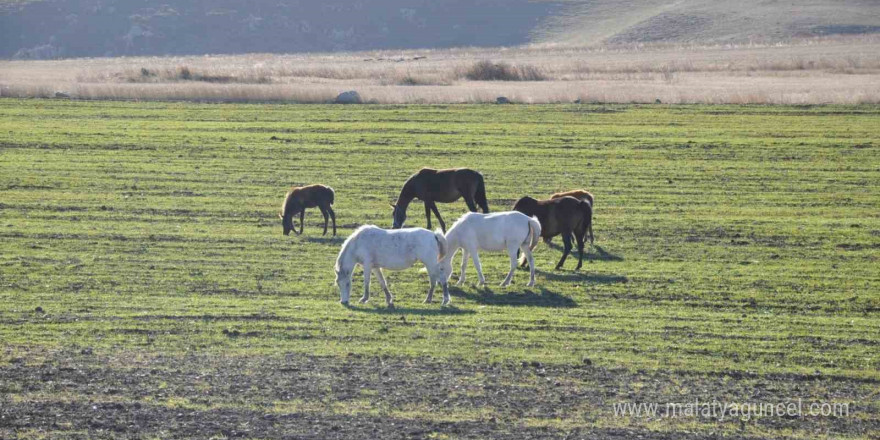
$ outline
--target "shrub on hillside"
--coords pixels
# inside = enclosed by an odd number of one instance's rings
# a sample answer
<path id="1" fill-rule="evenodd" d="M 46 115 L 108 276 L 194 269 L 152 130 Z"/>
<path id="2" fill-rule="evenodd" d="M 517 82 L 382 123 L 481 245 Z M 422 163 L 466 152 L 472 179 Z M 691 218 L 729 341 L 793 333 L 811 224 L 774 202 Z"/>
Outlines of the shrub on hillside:
<path id="1" fill-rule="evenodd" d="M 547 79 L 538 68 L 528 65 L 515 66 L 502 62 L 496 63 L 486 60 L 476 63 L 466 71 L 464 76 L 469 80 L 480 81 L 541 81 Z"/>

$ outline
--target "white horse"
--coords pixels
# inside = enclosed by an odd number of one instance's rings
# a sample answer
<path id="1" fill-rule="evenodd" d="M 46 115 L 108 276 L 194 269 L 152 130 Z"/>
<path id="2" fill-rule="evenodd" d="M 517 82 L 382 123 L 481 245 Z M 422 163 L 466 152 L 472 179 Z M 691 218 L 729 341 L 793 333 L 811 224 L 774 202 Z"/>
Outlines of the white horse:
<path id="1" fill-rule="evenodd" d="M 442 261 L 443 271 L 451 276 L 452 268 L 452 258 L 459 248 L 463 249 L 461 272 L 457 285 L 464 283 L 468 257 L 471 256 L 482 286 L 486 284 L 477 250 L 502 251 L 506 249 L 510 258 L 510 271 L 500 286 L 508 286 L 512 281 L 517 264 L 517 249 L 521 249 L 530 266 L 530 275 L 529 288 L 535 284 L 535 267 L 532 250 L 538 243 L 541 233 L 541 227 L 538 220 L 516 211 L 489 214 L 467 213 L 460 217 L 448 231 L 446 237 L 450 251 Z"/>
<path id="2" fill-rule="evenodd" d="M 388 307 L 393 308 L 392 297 L 381 269 L 400 270 L 411 267 L 417 260 L 422 262 L 427 268 L 431 283 L 425 302 L 431 303 L 436 283 L 443 287 L 443 306 L 449 303 L 448 280 L 449 276 L 443 272 L 440 261 L 447 253 L 448 249 L 447 241 L 440 230 L 433 232 L 423 228 L 409 228 L 393 230 L 386 230 L 373 225 L 363 225 L 349 236 L 343 244 L 335 265 L 336 282 L 340 290 L 340 301 L 344 306 L 349 304 L 353 270 L 357 264 L 363 265 L 364 274 L 364 294 L 359 302 L 364 303 L 368 302 L 371 273 L 375 273 L 385 294 Z"/>

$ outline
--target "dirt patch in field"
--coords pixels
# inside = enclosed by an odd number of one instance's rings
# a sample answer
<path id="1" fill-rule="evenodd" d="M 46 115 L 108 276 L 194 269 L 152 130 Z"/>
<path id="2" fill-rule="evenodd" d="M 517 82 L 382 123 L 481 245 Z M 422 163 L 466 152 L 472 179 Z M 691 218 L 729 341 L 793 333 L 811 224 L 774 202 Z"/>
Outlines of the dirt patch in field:
<path id="1" fill-rule="evenodd" d="M 145 436 L 207 438 L 213 436 L 279 438 L 432 438 L 440 434 L 458 438 L 574 438 L 619 439 L 704 438 L 715 429 L 750 438 L 750 432 L 819 431 L 857 436 L 880 430 L 877 409 L 866 405 L 877 383 L 838 378 L 668 372 L 634 372 L 594 367 L 588 358 L 580 365 L 550 366 L 535 362 L 478 364 L 422 358 L 348 357 L 340 358 L 291 355 L 280 357 L 180 356 L 147 356 L 131 352 L 101 357 L 87 349 L 13 357 L 0 371 L 3 404 L 0 410 L 0 437 L 36 431 L 75 437 L 95 436 L 125 438 Z M 669 426 L 661 432 L 642 425 L 647 420 L 631 419 L 632 427 L 613 418 L 613 402 L 683 402 L 720 400 L 730 402 L 785 402 L 799 399 L 854 402 L 850 417 L 764 418 L 746 422 L 735 420 L 669 419 Z M 705 432 L 695 434 L 693 426 L 676 423 L 704 422 Z"/>

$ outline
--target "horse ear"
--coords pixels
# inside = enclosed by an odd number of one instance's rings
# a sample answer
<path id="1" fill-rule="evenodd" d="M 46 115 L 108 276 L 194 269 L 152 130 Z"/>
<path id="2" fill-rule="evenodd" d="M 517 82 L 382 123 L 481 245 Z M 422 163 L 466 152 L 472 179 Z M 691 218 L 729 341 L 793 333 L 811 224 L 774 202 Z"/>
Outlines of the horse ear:
<path id="1" fill-rule="evenodd" d="M 279 213 L 278 215 L 280 219 L 283 219 L 284 218 L 282 213 Z"/>
<path id="2" fill-rule="evenodd" d="M 396 209 L 396 205 L 393 203 L 389 202 L 389 204 L 392 208 Z"/>

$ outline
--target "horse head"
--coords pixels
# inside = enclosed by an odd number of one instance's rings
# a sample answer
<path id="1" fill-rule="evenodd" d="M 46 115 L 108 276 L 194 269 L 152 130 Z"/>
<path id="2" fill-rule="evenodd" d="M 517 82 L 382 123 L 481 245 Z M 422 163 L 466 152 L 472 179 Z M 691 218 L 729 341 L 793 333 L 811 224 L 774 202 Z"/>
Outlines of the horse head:
<path id="1" fill-rule="evenodd" d="M 538 203 L 537 200 L 529 196 L 522 197 L 514 204 L 513 209 L 514 211 L 518 211 L 530 216 L 533 215 L 535 209 Z"/>
<path id="2" fill-rule="evenodd" d="M 393 209 L 392 215 L 393 221 L 392 229 L 398 229 L 402 228 L 405 222 L 406 218 L 406 206 L 402 206 L 398 203 L 392 203 L 390 204 Z"/>
<path id="3" fill-rule="evenodd" d="M 284 236 L 289 236 L 290 231 L 294 229 L 292 219 L 292 215 L 285 216 L 283 212 L 279 213 L 279 217 L 282 221 L 283 233 Z"/>

